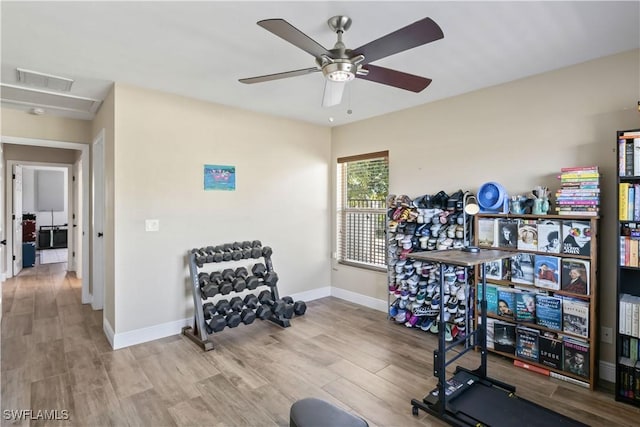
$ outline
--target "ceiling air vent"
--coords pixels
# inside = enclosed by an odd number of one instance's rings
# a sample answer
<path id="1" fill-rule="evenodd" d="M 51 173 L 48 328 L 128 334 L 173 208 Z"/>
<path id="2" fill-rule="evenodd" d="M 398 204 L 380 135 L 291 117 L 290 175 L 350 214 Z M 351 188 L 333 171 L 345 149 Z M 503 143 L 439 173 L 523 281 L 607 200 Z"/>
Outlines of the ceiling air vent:
<path id="1" fill-rule="evenodd" d="M 101 104 L 100 100 L 64 94 L 57 93 L 5 84 L 0 84 L 0 100 L 5 103 L 21 106 L 39 107 L 74 112 L 95 114 Z"/>
<path id="2" fill-rule="evenodd" d="M 17 68 L 17 81 L 23 84 L 52 90 L 69 92 L 74 81 L 75 80 L 48 74 L 20 68 Z"/>

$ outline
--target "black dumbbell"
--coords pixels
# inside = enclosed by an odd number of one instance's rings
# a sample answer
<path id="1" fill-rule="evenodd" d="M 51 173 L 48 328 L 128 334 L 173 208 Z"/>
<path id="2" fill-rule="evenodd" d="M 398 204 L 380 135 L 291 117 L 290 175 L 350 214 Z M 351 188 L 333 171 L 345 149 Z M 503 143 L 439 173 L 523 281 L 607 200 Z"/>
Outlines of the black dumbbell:
<path id="1" fill-rule="evenodd" d="M 283 300 L 279 300 L 273 301 L 271 292 L 267 290 L 261 292 L 258 296 L 258 300 L 259 300 L 261 304 L 265 305 L 270 308 L 271 312 L 277 316 L 280 316 L 286 310 L 286 305 Z"/>
<path id="2" fill-rule="evenodd" d="M 253 242 L 252 240 L 251 246 L 254 248 L 259 248 L 263 245 L 262 244 L 260 240 L 254 240 Z"/>
<path id="3" fill-rule="evenodd" d="M 223 260 L 223 251 L 222 246 L 216 246 L 211 249 L 211 251 L 213 255 L 213 262 L 222 262 Z"/>
<path id="4" fill-rule="evenodd" d="M 255 289 L 262 284 L 260 279 L 258 277 L 254 276 L 250 276 L 245 280 L 246 284 L 246 288 L 250 290 L 254 290 Z"/>
<path id="5" fill-rule="evenodd" d="M 191 252 L 194 256 L 194 260 L 196 264 L 198 267 L 202 267 L 205 262 L 206 264 L 206 254 L 202 254 L 199 249 L 195 248 L 194 247 L 191 251 Z"/>
<path id="6" fill-rule="evenodd" d="M 252 247 L 252 243 L 249 241 L 243 241 L 241 245 L 243 249 L 251 248 Z"/>
<path id="7" fill-rule="evenodd" d="M 252 268 L 252 272 L 254 276 L 261 278 L 266 274 L 267 270 L 266 266 L 262 263 L 256 263 Z"/>
<path id="8" fill-rule="evenodd" d="M 224 317 L 220 315 L 214 315 L 207 323 L 205 320 L 206 329 L 207 333 L 211 333 L 218 332 L 222 331 L 227 325 L 227 323 Z"/>
<path id="9" fill-rule="evenodd" d="M 218 292 L 223 295 L 227 295 L 233 290 L 233 286 L 231 282 L 224 279 L 221 272 L 212 272 L 210 276 L 210 282 L 218 287 Z"/>
<path id="10" fill-rule="evenodd" d="M 227 243 L 222 246 L 223 254 L 223 261 L 231 261 L 232 259 L 232 255 L 233 251 L 232 244 L 228 243 Z"/>
<path id="11" fill-rule="evenodd" d="M 245 280 L 246 280 L 248 276 L 248 272 L 246 268 L 247 267 L 237 267 L 234 273 L 236 277 L 239 277 Z"/>
<path id="12" fill-rule="evenodd" d="M 278 275 L 274 272 L 269 272 L 263 277 L 264 285 L 270 286 L 272 287 L 276 285 L 278 281 Z"/>
<path id="13" fill-rule="evenodd" d="M 224 316 L 226 324 L 229 328 L 233 328 L 238 326 L 241 321 L 240 314 L 236 311 L 233 310 L 228 300 L 222 299 L 217 302 L 215 306 L 217 313 Z"/>
<path id="14" fill-rule="evenodd" d="M 273 251 L 272 252 L 272 248 L 268 246 L 266 246 L 262 248 L 262 253 L 263 257 L 267 258 L 271 256 Z"/>
<path id="15" fill-rule="evenodd" d="M 218 286 L 218 285 L 215 284 L 210 282 L 201 287 L 201 297 L 204 299 L 213 297 L 217 294 L 218 294 L 220 290 Z"/>
<path id="16" fill-rule="evenodd" d="M 252 257 L 252 254 L 253 248 L 248 247 L 250 248 L 243 248 L 242 251 L 242 258 L 244 259 L 248 259 Z"/>
<path id="17" fill-rule="evenodd" d="M 252 310 L 249 308 L 245 308 L 240 312 L 240 316 L 241 322 L 248 325 L 254 322 L 256 318 L 256 313 Z"/>
<path id="18" fill-rule="evenodd" d="M 271 309 L 265 305 L 261 305 L 257 297 L 253 294 L 248 294 L 250 295 L 245 296 L 244 301 L 243 300 L 245 306 L 251 309 L 255 309 L 257 317 L 263 320 L 267 318 L 271 315 Z"/>
<path id="19" fill-rule="evenodd" d="M 243 257 L 243 249 L 240 248 L 235 250 L 232 253 L 232 260 L 235 261 L 241 260 Z"/>
<path id="20" fill-rule="evenodd" d="M 233 251 L 234 250 L 242 249 L 242 243 L 237 241 L 232 244 Z"/>
<path id="21" fill-rule="evenodd" d="M 253 247 L 251 250 L 251 258 L 256 259 L 260 258 L 262 255 L 262 251 L 261 247 Z"/>
<path id="22" fill-rule="evenodd" d="M 286 302 L 287 304 L 291 304 L 293 306 L 293 310 L 296 315 L 304 315 L 306 311 L 307 307 L 305 302 L 303 301 L 295 301 L 289 296 L 284 296 L 286 297 L 282 297 L 282 300 Z"/>

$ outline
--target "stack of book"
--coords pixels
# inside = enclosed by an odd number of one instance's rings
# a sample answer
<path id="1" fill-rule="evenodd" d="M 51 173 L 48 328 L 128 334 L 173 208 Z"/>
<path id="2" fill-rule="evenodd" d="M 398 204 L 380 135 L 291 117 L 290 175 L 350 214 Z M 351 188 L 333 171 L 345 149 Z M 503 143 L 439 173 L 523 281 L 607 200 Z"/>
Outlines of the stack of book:
<path id="1" fill-rule="evenodd" d="M 561 181 L 561 187 L 556 193 L 556 212 L 561 215 L 599 216 L 600 192 L 600 177 L 598 166 L 588 166 L 586 167 L 569 167 L 561 169 L 561 173 L 559 177 Z"/>

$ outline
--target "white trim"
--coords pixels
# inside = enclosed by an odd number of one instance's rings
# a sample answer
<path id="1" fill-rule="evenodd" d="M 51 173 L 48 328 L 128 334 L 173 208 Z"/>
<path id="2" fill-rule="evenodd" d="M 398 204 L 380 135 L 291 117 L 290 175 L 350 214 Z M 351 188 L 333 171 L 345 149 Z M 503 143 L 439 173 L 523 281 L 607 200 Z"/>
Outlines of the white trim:
<path id="1" fill-rule="evenodd" d="M 113 329 L 108 321 L 106 317 L 103 316 L 103 330 L 112 348 L 114 348 L 114 333 Z"/>
<path id="2" fill-rule="evenodd" d="M 616 369 L 615 364 L 609 362 L 603 361 L 599 361 L 599 375 L 600 379 L 610 382 L 615 384 L 616 380 L 615 379 L 615 375 Z"/>
<path id="3" fill-rule="evenodd" d="M 322 298 L 331 296 L 331 289 L 330 285 L 325 287 L 319 288 L 290 295 L 294 300 L 310 301 Z"/>
<path id="4" fill-rule="evenodd" d="M 112 346 L 114 350 L 120 349 L 126 347 L 147 342 L 182 333 L 182 328 L 191 325 L 193 318 L 188 318 L 139 329 L 120 333 L 113 334 Z"/>
<path id="5" fill-rule="evenodd" d="M 386 300 L 382 300 L 360 294 L 340 288 L 336 287 L 331 287 L 331 296 L 346 300 L 350 302 L 368 307 L 379 311 L 386 312 L 388 311 L 388 303 Z"/>

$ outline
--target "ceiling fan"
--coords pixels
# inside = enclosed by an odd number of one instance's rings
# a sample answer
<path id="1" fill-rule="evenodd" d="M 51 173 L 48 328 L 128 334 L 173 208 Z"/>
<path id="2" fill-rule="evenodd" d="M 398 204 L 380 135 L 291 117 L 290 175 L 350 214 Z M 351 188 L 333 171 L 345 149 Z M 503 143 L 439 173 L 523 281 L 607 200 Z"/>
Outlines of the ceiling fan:
<path id="1" fill-rule="evenodd" d="M 315 58 L 316 66 L 309 68 L 241 79 L 238 81 L 248 84 L 257 83 L 304 75 L 321 71 L 325 78 L 325 84 L 322 105 L 326 107 L 340 104 L 345 85 L 349 81 L 358 78 L 414 92 L 421 92 L 431 83 L 430 79 L 374 65 L 371 62 L 426 44 L 444 37 L 442 30 L 434 21 L 427 17 L 352 50 L 347 48 L 342 40 L 342 35 L 351 27 L 351 19 L 346 16 L 334 16 L 328 20 L 328 25 L 337 35 L 337 41 L 333 49 L 327 49 L 283 19 L 268 19 L 257 22 L 258 25 L 310 54 Z"/>

